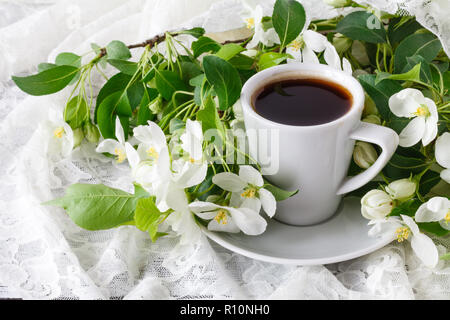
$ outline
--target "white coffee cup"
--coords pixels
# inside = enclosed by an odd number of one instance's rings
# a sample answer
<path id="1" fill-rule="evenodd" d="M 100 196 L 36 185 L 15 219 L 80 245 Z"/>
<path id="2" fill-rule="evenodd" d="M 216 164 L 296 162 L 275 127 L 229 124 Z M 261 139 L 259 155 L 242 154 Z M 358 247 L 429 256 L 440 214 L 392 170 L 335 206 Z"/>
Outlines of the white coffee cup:
<path id="1" fill-rule="evenodd" d="M 357 80 L 348 74 L 325 65 L 315 64 L 292 63 L 273 67 L 262 71 L 251 77 L 242 88 L 241 101 L 249 144 L 250 155 L 260 163 L 264 164 L 262 169 L 269 181 L 286 190 L 299 190 L 298 194 L 286 200 L 278 202 L 275 217 L 278 221 L 293 225 L 310 225 L 319 223 L 331 217 L 337 210 L 343 195 L 361 187 L 373 179 L 389 161 L 398 146 L 399 137 L 392 129 L 360 121 L 365 98 L 363 89 Z M 283 80 L 305 78 L 321 79 L 339 84 L 350 92 L 354 100 L 349 111 L 338 119 L 324 124 L 308 126 L 294 126 L 277 123 L 260 116 L 252 106 L 256 98 L 266 85 Z M 382 151 L 376 162 L 368 169 L 353 177 L 346 177 L 356 139 L 379 145 Z M 267 149 L 267 156 L 261 155 L 261 149 Z M 268 130 L 277 134 L 268 135 Z M 278 168 L 271 172 L 267 168 Z"/>

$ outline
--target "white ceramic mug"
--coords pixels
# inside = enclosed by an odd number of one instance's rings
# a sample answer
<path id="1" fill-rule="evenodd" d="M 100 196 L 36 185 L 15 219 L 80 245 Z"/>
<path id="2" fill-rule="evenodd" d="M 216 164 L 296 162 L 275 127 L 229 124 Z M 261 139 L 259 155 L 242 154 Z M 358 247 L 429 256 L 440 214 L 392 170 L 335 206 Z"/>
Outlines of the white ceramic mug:
<path id="1" fill-rule="evenodd" d="M 326 220 L 332 216 L 338 208 L 343 194 L 356 190 L 370 181 L 382 170 L 394 153 L 398 145 L 398 136 L 392 129 L 360 121 L 365 98 L 363 89 L 357 80 L 348 74 L 325 65 L 294 63 L 269 68 L 258 73 L 249 79 L 242 88 L 241 101 L 249 144 L 250 155 L 260 163 L 264 164 L 263 168 L 277 168 L 276 172 L 271 172 L 265 177 L 271 182 L 287 190 L 299 190 L 298 194 L 277 204 L 276 220 L 293 225 L 312 225 Z M 308 126 L 295 126 L 276 123 L 257 114 L 252 106 L 256 98 L 267 84 L 289 79 L 301 79 L 303 78 L 321 79 L 339 84 L 350 92 L 353 98 L 352 106 L 346 114 L 335 120 L 324 124 Z M 368 169 L 353 177 L 346 177 L 352 156 L 355 140 L 364 141 L 380 145 L 382 152 L 376 162 Z M 267 149 L 267 156 L 261 155 L 259 149 Z M 268 139 L 268 130 L 277 133 Z M 278 141 L 273 142 L 275 136 Z"/>

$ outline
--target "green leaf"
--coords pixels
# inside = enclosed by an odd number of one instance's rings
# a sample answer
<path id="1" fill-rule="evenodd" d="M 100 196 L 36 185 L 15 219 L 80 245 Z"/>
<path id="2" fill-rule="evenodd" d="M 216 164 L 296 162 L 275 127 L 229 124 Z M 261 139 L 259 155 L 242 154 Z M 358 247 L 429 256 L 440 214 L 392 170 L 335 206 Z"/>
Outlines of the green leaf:
<path id="1" fill-rule="evenodd" d="M 440 257 L 441 260 L 450 260 L 450 253 L 447 253 L 441 256 Z"/>
<path id="2" fill-rule="evenodd" d="M 394 180 L 404 178 L 408 178 L 412 174 L 416 174 L 421 172 L 427 168 L 429 164 L 425 160 L 417 158 L 409 157 L 405 156 L 395 153 L 391 159 L 383 170 L 384 174 L 388 177 Z"/>
<path id="3" fill-rule="evenodd" d="M 229 60 L 241 52 L 245 50 L 242 46 L 234 43 L 230 43 L 222 46 L 218 52 L 215 55 L 227 61 Z"/>
<path id="4" fill-rule="evenodd" d="M 427 223 L 418 223 L 419 228 L 423 231 L 433 234 L 439 237 L 443 237 L 448 235 L 450 232 L 450 230 L 447 230 L 443 228 L 442 227 L 439 223 L 440 222 L 429 222 Z"/>
<path id="5" fill-rule="evenodd" d="M 157 239 L 158 231 L 158 227 L 161 222 L 165 219 L 168 213 L 162 213 L 156 206 L 153 198 L 140 198 L 137 202 L 134 218 L 135 223 L 136 227 L 142 231 L 148 232 L 153 242 Z"/>
<path id="6" fill-rule="evenodd" d="M 190 85 L 190 80 L 202 74 L 202 70 L 200 66 L 196 63 L 186 61 L 182 61 L 181 63 L 180 61 L 181 73 L 181 77 L 185 84 L 188 86 Z"/>
<path id="7" fill-rule="evenodd" d="M 211 96 L 209 96 L 205 101 L 203 107 L 197 114 L 197 120 L 201 122 L 202 126 L 203 133 L 210 129 L 217 129 L 223 139 L 225 136 L 225 130 L 223 125 L 218 114 L 216 106 Z"/>
<path id="8" fill-rule="evenodd" d="M 99 93 L 97 97 L 95 110 L 94 115 L 94 120 L 97 124 L 97 118 L 98 108 L 105 98 L 116 92 L 125 90 L 128 84 L 131 80 L 131 76 L 127 75 L 123 73 L 118 73 L 109 79 L 102 88 Z"/>
<path id="9" fill-rule="evenodd" d="M 146 88 L 140 104 L 138 113 L 137 118 L 137 125 L 147 125 L 147 121 L 152 120 L 153 120 L 155 116 L 151 111 L 149 108 L 149 104 L 158 96 L 158 92 L 156 89 L 152 88 Z"/>
<path id="10" fill-rule="evenodd" d="M 243 54 L 238 54 L 229 60 L 229 61 L 236 69 L 241 70 L 252 70 L 254 67 L 255 60 L 254 59 Z"/>
<path id="11" fill-rule="evenodd" d="M 126 61 L 128 60 L 112 59 L 108 59 L 107 62 L 114 67 L 123 73 L 132 76 L 138 71 L 138 64 L 134 62 Z"/>
<path id="12" fill-rule="evenodd" d="M 185 30 L 181 30 L 183 31 L 176 32 L 176 34 L 187 34 L 192 36 L 196 38 L 198 38 L 204 35 L 205 31 L 204 28 L 198 27 L 196 27 L 191 29 Z"/>
<path id="13" fill-rule="evenodd" d="M 133 220 L 136 205 L 139 199 L 148 196 L 147 192 L 139 186 L 135 186 L 135 193 L 131 194 L 120 190 L 111 188 L 101 184 L 73 184 L 67 188 L 65 196 L 43 204 L 57 206 L 64 208 L 72 220 L 79 226 L 88 230 L 101 230 L 113 228 Z"/>
<path id="14" fill-rule="evenodd" d="M 407 71 L 413 69 L 417 64 L 421 64 L 420 72 L 419 75 L 418 80 L 419 80 L 426 83 L 432 84 L 433 80 L 431 74 L 430 64 L 422 57 L 417 55 L 411 57 L 407 57 L 407 63 L 403 71 Z"/>
<path id="15" fill-rule="evenodd" d="M 26 77 L 19 77 L 13 76 L 12 78 L 16 85 L 23 91 L 31 95 L 38 96 L 46 95 L 58 92 L 67 86 L 76 75 L 79 69 L 75 67 L 71 66 L 58 66 L 53 68 L 43 71 L 35 75 L 30 76 Z"/>
<path id="16" fill-rule="evenodd" d="M 82 127 L 84 123 L 89 119 L 89 108 L 84 98 L 79 96 L 75 96 L 67 103 L 64 114 L 64 120 L 70 125 L 72 129 L 76 129 Z"/>
<path id="17" fill-rule="evenodd" d="M 132 111 L 134 111 L 140 104 L 144 95 L 145 90 L 146 86 L 141 82 L 134 82 L 127 90 L 127 95 Z"/>
<path id="18" fill-rule="evenodd" d="M 192 50 L 194 54 L 195 59 L 203 53 L 210 52 L 215 53 L 220 50 L 221 46 L 221 45 L 209 37 L 201 36 L 198 40 L 192 43 Z"/>
<path id="19" fill-rule="evenodd" d="M 370 96 L 375 103 L 378 110 L 383 119 L 388 120 L 394 116 L 390 110 L 389 105 L 389 101 L 390 97 L 396 93 L 400 92 L 403 88 L 399 83 L 393 80 L 388 79 L 381 82 L 375 85 L 376 75 L 362 75 L 357 78 L 369 96 Z"/>
<path id="20" fill-rule="evenodd" d="M 364 41 L 370 43 L 382 43 L 386 42 L 386 32 L 384 28 L 383 24 L 376 16 L 371 13 L 364 11 L 357 11 L 347 15 L 337 24 L 336 31 L 343 34 L 351 39 L 356 40 Z"/>
<path id="21" fill-rule="evenodd" d="M 396 207 L 391 211 L 390 216 L 397 216 L 404 215 L 412 217 L 414 216 L 417 210 L 422 203 L 420 200 L 416 199 L 411 199 Z"/>
<path id="22" fill-rule="evenodd" d="M 412 17 L 399 17 L 391 20 L 388 27 L 388 34 L 389 40 L 391 44 L 399 43 L 408 36 L 412 34 L 423 27 Z"/>
<path id="23" fill-rule="evenodd" d="M 282 201 L 287 199 L 297 194 L 299 191 L 298 189 L 294 191 L 287 191 L 273 185 L 265 181 L 264 188 L 271 192 L 277 201 Z"/>
<path id="24" fill-rule="evenodd" d="M 440 174 L 434 171 L 428 170 L 421 178 L 419 186 L 419 192 L 422 196 L 426 196 L 431 190 L 432 188 L 438 184 L 441 180 Z"/>
<path id="25" fill-rule="evenodd" d="M 114 40 L 109 43 L 106 47 L 106 51 L 107 53 L 108 59 L 112 59 L 127 60 L 132 56 L 130 51 L 126 45 L 122 42 L 117 40 Z"/>
<path id="26" fill-rule="evenodd" d="M 67 65 L 79 68 L 81 67 L 81 61 L 82 57 L 75 54 L 74 53 L 64 52 L 65 53 L 61 53 L 56 57 L 55 62 L 55 64 L 60 66 L 63 65 Z"/>
<path id="27" fill-rule="evenodd" d="M 47 70 L 51 69 L 57 66 L 56 64 L 48 63 L 40 63 L 38 66 L 38 73 L 40 73 Z"/>
<path id="28" fill-rule="evenodd" d="M 399 45 L 395 51 L 394 62 L 394 73 L 401 73 L 405 67 L 407 63 L 407 57 L 411 57 L 416 55 L 420 55 L 424 58 L 426 62 L 430 63 L 437 55 L 442 48 L 441 44 L 438 38 L 434 35 L 430 33 L 421 33 L 417 34 L 413 34 L 405 38 Z"/>
<path id="29" fill-rule="evenodd" d="M 208 82 L 212 85 L 219 99 L 219 106 L 220 110 L 225 110 L 230 107 L 239 99 L 242 87 L 242 86 L 239 74 L 235 68 L 228 62 L 216 56 L 206 56 L 203 60 L 203 65 Z"/>
<path id="30" fill-rule="evenodd" d="M 97 120 L 99 129 L 102 135 L 106 139 L 115 139 L 115 126 L 116 116 L 131 117 L 132 111 L 127 95 L 124 91 L 119 91 L 112 94 L 103 100 L 100 105 L 97 112 Z M 129 130 L 124 129 L 125 135 L 127 136 Z"/>
<path id="31" fill-rule="evenodd" d="M 163 98 L 167 100 L 171 100 L 174 92 L 181 90 L 187 90 L 186 86 L 182 79 L 180 78 L 179 74 L 173 71 L 162 70 L 162 71 L 157 70 L 155 77 L 156 83 L 156 87 L 159 92 Z"/>
<path id="32" fill-rule="evenodd" d="M 400 74 L 392 74 L 384 72 L 381 72 L 377 74 L 375 82 L 376 86 L 378 84 L 382 81 L 386 79 L 396 80 L 407 81 L 411 81 L 416 82 L 420 81 L 421 64 L 419 61 L 419 63 L 415 65 L 412 69 L 407 72 Z"/>
<path id="33" fill-rule="evenodd" d="M 278 35 L 280 39 L 281 45 L 281 49 L 285 47 L 292 41 L 296 39 L 303 29 L 306 20 L 306 16 L 304 8 L 300 2 L 293 0 L 277 0 L 275 3 L 272 17 L 272 21 L 274 28 Z M 257 20 L 256 23 L 260 23 Z"/>
<path id="34" fill-rule="evenodd" d="M 258 66 L 259 70 L 262 70 L 278 65 L 286 60 L 289 56 L 288 54 L 273 52 L 268 52 L 261 55 L 259 60 L 258 62 Z"/>

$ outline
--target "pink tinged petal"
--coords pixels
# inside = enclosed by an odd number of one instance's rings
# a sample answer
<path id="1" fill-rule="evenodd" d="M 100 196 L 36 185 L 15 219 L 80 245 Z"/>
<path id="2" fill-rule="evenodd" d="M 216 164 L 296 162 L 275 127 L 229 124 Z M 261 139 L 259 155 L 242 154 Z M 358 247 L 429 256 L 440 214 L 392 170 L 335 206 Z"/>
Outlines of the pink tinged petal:
<path id="1" fill-rule="evenodd" d="M 259 213 L 261 209 L 261 203 L 260 199 L 256 198 L 243 198 L 243 200 L 240 207 L 243 208 L 247 208 Z"/>
<path id="2" fill-rule="evenodd" d="M 264 182 L 264 181 L 261 174 L 258 170 L 251 166 L 247 165 L 241 165 L 239 168 L 239 177 L 244 181 L 248 183 L 259 187 L 263 186 Z"/>
<path id="3" fill-rule="evenodd" d="M 343 58 L 342 63 L 343 71 L 348 74 L 351 75 L 353 74 L 353 72 L 351 64 L 346 58 Z"/>
<path id="4" fill-rule="evenodd" d="M 398 117 L 405 117 L 409 118 L 414 116 L 414 114 L 420 106 L 424 99 L 423 94 L 419 90 L 415 89 L 407 88 L 390 97 L 389 102 L 389 106 L 391 111 Z"/>
<path id="5" fill-rule="evenodd" d="M 126 155 L 129 163 L 132 168 L 136 168 L 140 162 L 140 158 L 138 153 L 131 144 L 127 142 L 125 145 Z"/>
<path id="6" fill-rule="evenodd" d="M 411 246 L 413 250 L 417 256 L 424 264 L 426 266 L 430 268 L 434 268 L 437 264 L 439 260 L 439 256 L 438 251 L 434 243 L 429 237 L 425 235 L 420 233 L 421 234 L 414 234 L 411 239 Z"/>
<path id="7" fill-rule="evenodd" d="M 446 132 L 440 136 L 436 141 L 435 150 L 435 154 L 436 160 L 438 164 L 445 168 L 450 168 L 450 132 Z"/>
<path id="8" fill-rule="evenodd" d="M 115 128 L 115 133 L 117 140 L 118 138 L 119 143 L 124 144 L 125 142 L 125 137 L 123 128 L 121 123 L 119 117 L 116 117 Z"/>
<path id="9" fill-rule="evenodd" d="M 197 201 L 196 201 L 189 204 L 189 208 L 195 213 L 199 213 L 203 212 L 214 211 L 219 208 L 221 207 L 211 202 Z"/>
<path id="10" fill-rule="evenodd" d="M 267 215 L 272 218 L 274 215 L 276 211 L 276 200 L 272 193 L 269 191 L 263 188 L 259 189 L 259 194 L 262 206 Z"/>
<path id="11" fill-rule="evenodd" d="M 448 183 L 450 184 L 450 169 L 446 169 L 442 171 L 441 171 L 440 175 L 441 179 L 442 179 Z"/>
<path id="12" fill-rule="evenodd" d="M 425 126 L 426 126 L 424 117 L 416 117 L 410 121 L 406 127 L 402 130 L 399 136 L 399 145 L 403 147 L 410 147 L 414 145 L 420 141 L 424 135 L 425 131 Z"/>
<path id="13" fill-rule="evenodd" d="M 215 184 L 224 190 L 234 192 L 239 192 L 243 190 L 247 185 L 248 184 L 244 181 L 237 175 L 233 173 L 228 172 L 224 172 L 215 175 L 212 180 L 214 184 Z"/>
<path id="14" fill-rule="evenodd" d="M 438 124 L 437 126 L 438 119 L 434 118 L 430 116 L 426 118 L 425 123 L 425 131 L 422 139 L 422 143 L 425 147 L 427 145 L 435 139 L 437 135 L 438 129 Z"/>
<path id="15" fill-rule="evenodd" d="M 319 60 L 316 55 L 309 47 L 305 46 L 302 51 L 302 62 L 305 63 L 319 64 L 320 63 Z"/>
<path id="16" fill-rule="evenodd" d="M 303 33 L 303 37 L 304 41 L 309 48 L 315 52 L 320 52 L 324 51 L 328 42 L 326 37 L 323 35 L 317 32 L 311 30 L 307 30 Z"/>
<path id="17" fill-rule="evenodd" d="M 267 224 L 266 220 L 262 217 L 256 212 L 250 209 L 246 208 L 234 209 L 236 208 L 225 208 L 231 214 L 232 218 L 236 224 L 245 234 L 250 235 L 257 235 L 261 234 L 266 230 Z"/>
<path id="18" fill-rule="evenodd" d="M 118 148 L 122 149 L 122 145 L 120 143 L 115 140 L 111 139 L 106 139 L 99 143 L 99 144 L 96 149 L 96 152 L 101 153 L 106 153 L 113 154 L 114 156 L 116 148 Z"/>
<path id="19" fill-rule="evenodd" d="M 217 220 L 213 219 L 209 222 L 208 226 L 208 230 L 221 232 L 234 233 L 239 233 L 240 231 L 239 227 L 236 225 L 232 218 L 228 216 L 226 222 L 227 223 L 219 223 Z"/>
<path id="20" fill-rule="evenodd" d="M 340 57 L 335 48 L 331 43 L 328 43 L 325 50 L 324 54 L 324 58 L 327 64 L 332 67 L 339 70 L 342 70 L 341 66 L 341 62 Z"/>

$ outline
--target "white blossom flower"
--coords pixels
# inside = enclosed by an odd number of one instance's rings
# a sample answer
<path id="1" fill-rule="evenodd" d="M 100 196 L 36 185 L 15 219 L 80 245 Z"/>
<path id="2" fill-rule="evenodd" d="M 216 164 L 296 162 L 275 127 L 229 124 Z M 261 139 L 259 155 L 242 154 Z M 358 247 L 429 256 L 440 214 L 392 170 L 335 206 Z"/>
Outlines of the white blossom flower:
<path id="1" fill-rule="evenodd" d="M 401 215 L 401 220 L 397 217 L 390 217 L 386 219 L 380 219 L 371 221 L 370 225 L 373 225 L 372 229 L 369 231 L 369 235 L 373 236 L 378 235 L 391 237 L 395 236 L 396 240 L 400 242 L 407 240 L 411 242 L 411 247 L 416 255 L 424 264 L 426 266 L 433 269 L 439 261 L 439 254 L 435 245 L 431 239 L 420 231 L 414 220 L 410 216 Z"/>
<path id="2" fill-rule="evenodd" d="M 60 157 L 64 158 L 69 157 L 74 147 L 74 136 L 73 131 L 70 126 L 64 120 L 60 112 L 59 112 L 50 108 L 49 113 L 49 117 L 44 126 L 44 130 L 48 139 L 48 154 L 53 157 Z"/>
<path id="3" fill-rule="evenodd" d="M 117 140 L 113 139 L 106 139 L 99 143 L 96 149 L 97 152 L 102 153 L 108 153 L 116 156 L 116 162 L 120 164 L 124 162 L 127 159 L 125 147 L 125 137 L 123 128 L 120 121 L 118 116 L 115 123 L 115 133 Z"/>
<path id="4" fill-rule="evenodd" d="M 249 208 L 259 213 L 261 205 L 270 218 L 275 214 L 276 208 L 276 201 L 272 193 L 263 187 L 264 183 L 261 173 L 251 166 L 245 165 L 241 165 L 239 169 L 239 176 L 233 173 L 227 172 L 220 173 L 215 175 L 212 180 L 214 184 L 227 191 L 232 192 L 231 203 L 232 206 L 239 206 Z"/>
<path id="5" fill-rule="evenodd" d="M 418 89 L 407 88 L 392 96 L 389 100 L 389 106 L 391 111 L 398 117 L 413 118 L 402 131 L 399 136 L 400 140 L 399 145 L 403 147 L 410 147 L 422 140 L 422 144 L 425 146 L 435 139 L 437 132 L 438 114 L 436 105 L 433 100 L 426 98 Z"/>
<path id="6" fill-rule="evenodd" d="M 363 216 L 367 219 L 372 220 L 376 220 L 385 218 L 386 216 L 390 214 L 393 208 L 393 202 L 391 198 L 387 193 L 381 190 L 375 189 L 368 192 L 361 200 L 361 212 Z"/>
<path id="7" fill-rule="evenodd" d="M 280 43 L 279 37 L 274 28 L 271 28 L 265 31 L 262 24 L 263 13 L 263 9 L 260 4 L 253 8 L 249 4 L 243 3 L 246 9 L 242 16 L 242 17 L 245 22 L 248 29 L 254 30 L 254 34 L 251 41 L 245 46 L 250 49 L 256 47 L 260 43 L 266 46 L 271 46 L 277 43 Z"/>
<path id="8" fill-rule="evenodd" d="M 232 233 L 237 233 L 241 231 L 248 235 L 257 235 L 261 234 L 265 231 L 267 224 L 266 220 L 258 214 L 259 213 L 251 209 L 243 207 L 237 208 L 226 206 L 221 206 L 210 202 L 196 201 L 189 204 L 189 208 L 199 217 L 206 220 L 211 220 L 208 224 L 208 229 L 214 231 L 220 231 Z"/>
<path id="9" fill-rule="evenodd" d="M 443 197 L 433 197 L 425 203 L 420 206 L 417 211 L 415 215 L 415 220 L 418 222 L 433 222 L 438 221 L 441 226 L 446 230 L 450 230 L 450 199 Z"/>
<path id="10" fill-rule="evenodd" d="M 438 164 L 445 168 L 440 174 L 441 178 L 450 184 L 450 132 L 446 132 L 436 140 L 435 149 L 435 154 L 436 160 Z"/>
<path id="11" fill-rule="evenodd" d="M 342 70 L 348 74 L 352 74 L 352 68 L 350 62 L 345 58 L 341 61 L 338 53 L 334 46 L 329 42 L 325 36 L 317 32 L 310 30 L 306 30 L 288 45 L 285 52 L 289 54 L 295 59 L 288 59 L 288 63 L 293 62 L 313 63 L 318 64 L 320 63 L 316 53 L 324 52 L 324 58 L 327 64 L 335 69 Z"/>
<path id="12" fill-rule="evenodd" d="M 360 168 L 367 169 L 377 160 L 378 156 L 378 155 L 375 149 L 370 143 L 359 141 L 357 141 L 355 145 L 354 151 L 353 154 L 353 158 L 355 162 Z"/>
<path id="13" fill-rule="evenodd" d="M 401 179 L 393 182 L 388 185 L 385 190 L 390 195 L 393 200 L 398 200 L 403 201 L 408 199 L 414 196 L 417 187 L 416 183 L 412 181 L 409 179 Z"/>

